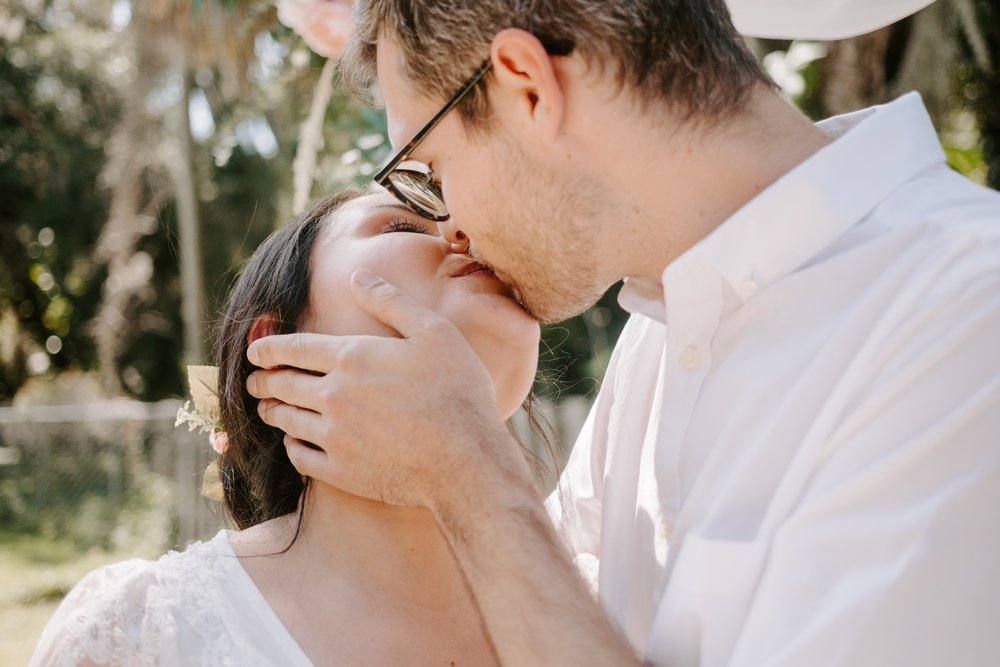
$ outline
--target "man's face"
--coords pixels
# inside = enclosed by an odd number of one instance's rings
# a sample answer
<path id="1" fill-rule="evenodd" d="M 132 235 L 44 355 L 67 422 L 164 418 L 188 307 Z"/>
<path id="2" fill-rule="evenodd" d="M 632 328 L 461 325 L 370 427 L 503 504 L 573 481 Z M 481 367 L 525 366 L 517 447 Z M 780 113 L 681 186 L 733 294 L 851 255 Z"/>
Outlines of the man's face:
<path id="1" fill-rule="evenodd" d="M 500 279 L 509 284 L 526 310 L 542 321 L 558 321 L 580 313 L 595 302 L 614 280 L 601 280 L 595 227 L 605 209 L 604 186 L 547 160 L 516 131 L 517 123 L 495 112 L 488 126 L 480 131 L 467 132 L 458 113 L 453 110 L 409 156 L 430 166 L 438 180 L 452 218 L 445 225 L 464 233 L 471 240 L 471 252 L 479 260 L 489 265 Z M 392 40 L 382 39 L 378 49 L 378 78 L 388 117 L 389 138 L 395 149 L 405 144 L 437 111 L 445 100 L 429 100 L 404 77 L 400 65 L 401 52 Z"/>

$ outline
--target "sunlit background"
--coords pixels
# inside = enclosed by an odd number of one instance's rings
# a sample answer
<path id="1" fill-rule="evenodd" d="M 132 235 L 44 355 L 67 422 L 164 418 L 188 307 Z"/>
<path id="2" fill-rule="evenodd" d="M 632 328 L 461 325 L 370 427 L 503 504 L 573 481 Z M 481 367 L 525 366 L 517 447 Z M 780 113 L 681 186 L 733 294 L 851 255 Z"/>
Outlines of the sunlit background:
<path id="1" fill-rule="evenodd" d="M 273 1 L 187 0 L 0 0 L 0 665 L 24 664 L 47 617 L 79 576 L 97 565 L 131 556 L 154 557 L 167 548 L 211 535 L 223 522 L 199 494 L 201 473 L 211 455 L 205 436 L 174 428 L 174 416 L 185 395 L 184 366 L 210 360 L 213 323 L 221 300 L 241 264 L 268 233 L 286 223 L 306 201 L 351 184 L 364 184 L 389 151 L 382 112 L 365 107 L 339 89 L 334 66 L 280 20 Z M 751 40 L 751 44 L 790 99 L 815 119 L 880 103 L 912 88 L 921 91 L 939 129 L 952 166 L 984 185 L 1000 186 L 1000 1 L 996 0 L 941 0 L 912 18 L 862 38 L 827 44 Z M 581 317 L 545 330 L 538 388 L 564 441 L 572 442 L 625 319 L 612 293 Z"/>

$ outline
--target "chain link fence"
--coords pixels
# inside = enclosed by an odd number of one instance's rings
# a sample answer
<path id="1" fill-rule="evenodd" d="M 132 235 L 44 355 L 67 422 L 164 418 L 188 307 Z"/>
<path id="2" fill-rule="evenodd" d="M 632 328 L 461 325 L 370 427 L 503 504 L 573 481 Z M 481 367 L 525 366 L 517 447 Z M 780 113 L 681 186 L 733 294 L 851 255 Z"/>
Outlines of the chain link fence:
<path id="1" fill-rule="evenodd" d="M 210 536 L 223 525 L 220 511 L 200 495 L 202 472 L 214 455 L 204 435 L 173 427 L 179 401 L 142 403 L 122 400 L 81 405 L 0 407 L 0 522 L 8 532 L 35 533 L 74 542 L 82 549 L 94 547 L 115 551 L 138 544 L 160 550 Z"/>
<path id="2" fill-rule="evenodd" d="M 120 400 L 81 405 L 0 407 L 0 523 L 7 531 L 36 533 L 75 542 L 82 549 L 93 547 L 114 551 L 140 544 L 156 551 L 211 537 L 224 524 L 221 509 L 200 494 L 203 471 L 214 455 L 204 434 L 173 426 L 180 401 L 148 403 Z M 549 470 L 544 484 L 550 488 L 587 413 L 591 401 L 584 398 L 569 398 L 557 404 L 540 400 L 535 406 L 552 428 L 547 442 L 533 432 L 523 411 L 512 420 L 512 430 Z"/>

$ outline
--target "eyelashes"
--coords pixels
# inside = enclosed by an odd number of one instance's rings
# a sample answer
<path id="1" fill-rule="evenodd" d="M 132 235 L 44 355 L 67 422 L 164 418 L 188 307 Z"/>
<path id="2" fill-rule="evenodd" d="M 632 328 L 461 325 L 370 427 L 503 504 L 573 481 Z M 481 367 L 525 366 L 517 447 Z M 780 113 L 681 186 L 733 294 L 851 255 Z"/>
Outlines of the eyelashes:
<path id="1" fill-rule="evenodd" d="M 407 218 L 401 217 L 397 217 L 388 222 L 383 233 L 392 233 L 397 232 L 427 234 L 427 228 L 419 223 Z"/>

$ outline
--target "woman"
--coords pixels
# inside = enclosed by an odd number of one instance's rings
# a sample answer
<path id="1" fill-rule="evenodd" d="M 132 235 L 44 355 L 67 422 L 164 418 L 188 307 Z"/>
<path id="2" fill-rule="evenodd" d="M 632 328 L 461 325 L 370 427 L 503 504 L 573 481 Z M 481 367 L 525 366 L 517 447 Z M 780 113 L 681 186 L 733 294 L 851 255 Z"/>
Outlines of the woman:
<path id="1" fill-rule="evenodd" d="M 452 322 L 462 332 L 494 380 L 499 413 L 509 418 L 529 393 L 537 362 L 539 325 L 522 310 L 492 273 L 440 237 L 435 225 L 400 207 L 391 196 L 350 191 L 325 199 L 287 227 L 270 236 L 249 261 L 230 294 L 221 324 L 218 351 L 220 409 L 229 444 L 220 459 L 226 508 L 241 531 L 222 531 L 213 539 L 152 562 L 135 560 L 103 568 L 88 575 L 66 598 L 42 636 L 32 664 L 307 665 L 490 665 L 497 661 L 472 598 L 445 541 L 428 510 L 391 506 L 355 497 L 324 484 L 301 479 L 286 457 L 281 432 L 265 424 L 257 415 L 257 402 L 245 390 L 246 377 L 255 369 L 246 361 L 246 347 L 259 336 L 296 331 L 344 334 L 398 335 L 357 306 L 349 291 L 349 276 L 360 267 L 370 268 Z"/>

